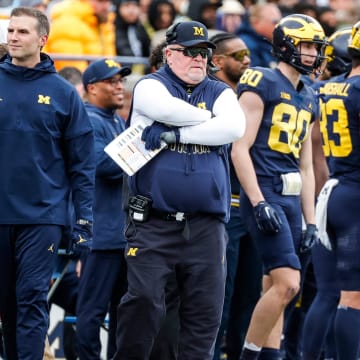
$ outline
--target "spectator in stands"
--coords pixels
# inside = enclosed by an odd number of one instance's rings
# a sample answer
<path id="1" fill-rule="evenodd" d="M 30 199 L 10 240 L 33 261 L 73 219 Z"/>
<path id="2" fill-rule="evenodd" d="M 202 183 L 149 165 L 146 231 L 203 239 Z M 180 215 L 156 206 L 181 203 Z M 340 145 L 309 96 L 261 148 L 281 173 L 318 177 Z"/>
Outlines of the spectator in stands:
<path id="1" fill-rule="evenodd" d="M 290 13 L 288 14 L 292 14 L 295 13 L 307 15 L 312 17 L 316 19 L 317 17 L 317 6 L 313 4 L 306 2 L 299 2 L 299 3 L 295 5 L 292 9 L 289 9 Z M 282 11 L 283 15 L 284 17 L 284 13 Z"/>
<path id="2" fill-rule="evenodd" d="M 240 26 L 242 22 L 242 17 L 245 13 L 245 9 L 239 1 L 235 0 L 225 0 L 223 4 L 217 11 L 217 27 L 219 30 L 226 31 L 231 33 L 235 33 Z"/>
<path id="3" fill-rule="evenodd" d="M 184 17 L 185 17 L 189 6 L 189 4 L 191 0 L 172 0 L 172 2 L 174 5 L 176 10 L 177 16 Z"/>
<path id="4" fill-rule="evenodd" d="M 154 0 L 150 5 L 148 15 L 148 19 L 145 25 L 146 30 L 151 38 L 151 49 L 153 49 L 161 42 L 165 39 L 165 33 L 171 24 L 175 21 L 176 15 L 176 10 L 174 4 L 169 0 Z"/>
<path id="5" fill-rule="evenodd" d="M 171 1 L 167 0 L 154 0 L 151 4 L 149 8 L 148 21 L 145 25 L 151 39 L 151 48 L 152 50 L 164 40 L 166 31 L 169 27 L 169 26 L 175 22 L 179 22 L 176 20 L 176 10 L 174 5 Z"/>
<path id="6" fill-rule="evenodd" d="M 147 21 L 148 17 L 148 12 L 149 7 L 153 0 L 139 0 L 140 12 L 140 19 L 143 24 Z"/>
<path id="7" fill-rule="evenodd" d="M 112 0 L 63 0 L 53 6 L 50 12 L 50 17 L 52 29 L 45 51 L 52 54 L 60 54 L 72 56 L 84 56 L 88 55 L 95 56 L 113 56 L 116 54 L 115 49 L 115 34 L 113 22 L 113 15 L 111 12 Z M 58 71 L 65 66 L 74 66 L 83 71 L 87 66 L 89 62 L 82 60 L 77 61 L 63 60 L 54 61 Z"/>
<path id="8" fill-rule="evenodd" d="M 209 29 L 216 29 L 216 13 L 218 8 L 222 6 L 222 0 L 190 0 L 187 15 L 190 19 L 201 22 Z"/>
<path id="9" fill-rule="evenodd" d="M 336 31 L 338 24 L 336 10 L 328 6 L 322 6 L 317 8 L 317 18 L 320 23 L 322 26 L 325 32 L 326 36 L 330 36 Z"/>
<path id="10" fill-rule="evenodd" d="M 153 33 L 160 30 L 165 30 L 170 27 L 174 21 L 176 16 L 176 10 L 174 4 L 169 0 L 155 0 L 149 5 L 148 20 L 150 27 L 148 30 L 151 38 Z"/>
<path id="11" fill-rule="evenodd" d="M 239 29 L 237 33 L 246 44 L 250 51 L 251 55 L 251 62 L 252 66 L 259 66 L 272 68 L 276 66 L 278 60 L 271 54 L 272 48 L 271 42 L 272 38 L 272 34 L 276 23 L 278 23 L 282 16 L 279 7 L 274 3 L 259 3 L 250 7 L 248 13 Z"/>
<path id="12" fill-rule="evenodd" d="M 117 8 L 115 21 L 116 33 L 116 54 L 120 56 L 125 56 L 148 57 L 150 54 L 150 39 L 143 25 L 140 20 L 140 11 L 139 0 L 115 0 L 115 5 Z M 144 66 L 133 66 L 133 72 L 142 73 L 144 72 Z M 123 65 L 131 66 L 130 63 L 123 62 Z"/>
<path id="13" fill-rule="evenodd" d="M 20 0 L 19 2 L 19 6 L 36 8 L 37 9 L 43 12 L 46 12 L 47 8 L 48 1 L 46 0 Z"/>

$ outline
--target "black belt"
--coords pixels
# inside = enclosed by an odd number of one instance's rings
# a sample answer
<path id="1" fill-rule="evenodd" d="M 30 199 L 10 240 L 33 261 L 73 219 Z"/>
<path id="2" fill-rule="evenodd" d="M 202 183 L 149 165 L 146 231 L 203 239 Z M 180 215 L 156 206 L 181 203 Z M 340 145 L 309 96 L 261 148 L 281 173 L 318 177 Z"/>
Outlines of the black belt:
<path id="1" fill-rule="evenodd" d="M 201 216 L 211 215 L 212 214 L 198 213 L 193 213 L 173 212 L 166 212 L 155 209 L 151 209 L 150 214 L 150 216 L 161 219 L 167 221 L 175 221 L 182 222 L 188 220 L 190 220 L 196 217 Z"/>

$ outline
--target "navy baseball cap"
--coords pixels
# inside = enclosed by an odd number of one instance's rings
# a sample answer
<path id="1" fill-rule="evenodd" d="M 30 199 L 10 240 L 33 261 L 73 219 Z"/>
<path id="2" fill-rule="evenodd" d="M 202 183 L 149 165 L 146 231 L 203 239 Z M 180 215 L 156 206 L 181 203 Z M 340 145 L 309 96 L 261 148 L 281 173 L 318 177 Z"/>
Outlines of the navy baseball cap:
<path id="1" fill-rule="evenodd" d="M 102 59 L 94 62 L 89 65 L 85 70 L 82 76 L 83 84 L 85 88 L 89 84 L 90 84 L 113 77 L 114 75 L 119 74 L 125 77 L 131 73 L 131 69 L 128 67 L 122 67 L 121 64 L 112 59 Z"/>
<path id="2" fill-rule="evenodd" d="M 178 44 L 182 45 L 186 47 L 191 47 L 200 44 L 205 44 L 209 47 L 215 49 L 217 46 L 208 39 L 208 31 L 205 25 L 199 22 L 195 21 L 183 21 L 173 25 L 167 30 L 166 35 L 166 41 L 167 45 L 172 44 Z"/>

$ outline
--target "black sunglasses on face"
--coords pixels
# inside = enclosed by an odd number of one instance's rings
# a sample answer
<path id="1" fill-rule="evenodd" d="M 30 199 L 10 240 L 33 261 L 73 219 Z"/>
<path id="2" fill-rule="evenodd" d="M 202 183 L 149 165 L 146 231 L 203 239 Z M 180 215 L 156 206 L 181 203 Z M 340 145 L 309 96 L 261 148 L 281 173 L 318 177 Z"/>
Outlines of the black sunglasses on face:
<path id="1" fill-rule="evenodd" d="M 206 59 L 209 55 L 209 50 L 206 48 L 186 47 L 188 48 L 169 48 L 170 50 L 175 51 L 182 52 L 184 56 L 185 56 L 193 58 L 197 57 L 200 54 L 202 58 Z"/>

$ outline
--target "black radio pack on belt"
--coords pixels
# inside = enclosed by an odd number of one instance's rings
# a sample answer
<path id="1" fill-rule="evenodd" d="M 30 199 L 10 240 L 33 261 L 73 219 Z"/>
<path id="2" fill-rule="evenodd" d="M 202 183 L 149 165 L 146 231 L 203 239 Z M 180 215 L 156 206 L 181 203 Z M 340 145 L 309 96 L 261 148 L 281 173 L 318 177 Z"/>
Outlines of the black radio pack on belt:
<path id="1" fill-rule="evenodd" d="M 129 199 L 129 214 L 130 216 L 134 221 L 143 222 L 147 221 L 148 218 L 150 213 L 151 208 L 152 200 L 144 196 L 140 195 L 135 195 L 137 196 L 131 196 Z"/>

